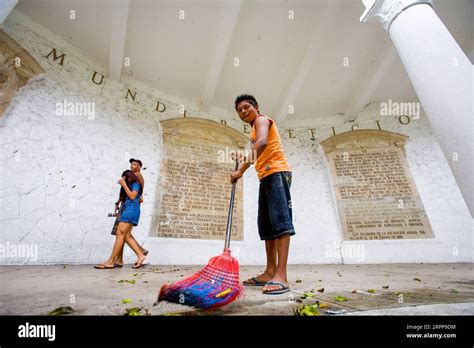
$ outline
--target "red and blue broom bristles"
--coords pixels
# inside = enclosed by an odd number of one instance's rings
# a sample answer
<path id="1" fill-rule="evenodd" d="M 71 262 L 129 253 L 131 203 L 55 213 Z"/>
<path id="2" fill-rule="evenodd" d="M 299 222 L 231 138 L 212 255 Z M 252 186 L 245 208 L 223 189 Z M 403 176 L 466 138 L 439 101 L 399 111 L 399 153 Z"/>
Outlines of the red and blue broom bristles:
<path id="1" fill-rule="evenodd" d="M 233 181 L 227 223 L 225 247 L 222 255 L 211 258 L 207 266 L 192 276 L 188 278 L 172 284 L 162 286 L 159 293 L 158 301 L 165 301 L 177 303 L 203 309 L 213 309 L 228 304 L 240 296 L 243 291 L 243 286 L 240 285 L 239 278 L 239 265 L 237 260 L 231 256 L 229 247 L 230 243 L 233 208 L 236 185 L 236 181 Z M 235 170 L 238 169 L 239 164 L 236 158 L 236 163 Z"/>
<path id="2" fill-rule="evenodd" d="M 165 301 L 177 303 L 197 308 L 206 309 L 213 309 L 227 304 L 238 298 L 242 294 L 243 288 L 239 280 L 239 265 L 237 260 L 231 256 L 229 249 L 225 249 L 222 255 L 211 258 L 207 266 L 192 276 L 172 284 L 163 285 L 160 290 L 158 301 Z"/>

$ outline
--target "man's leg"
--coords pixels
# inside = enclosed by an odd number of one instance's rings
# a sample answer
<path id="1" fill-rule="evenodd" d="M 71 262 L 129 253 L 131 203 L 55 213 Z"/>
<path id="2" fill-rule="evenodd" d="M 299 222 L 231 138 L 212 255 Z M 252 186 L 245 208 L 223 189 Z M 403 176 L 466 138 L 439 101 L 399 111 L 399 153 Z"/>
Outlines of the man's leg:
<path id="1" fill-rule="evenodd" d="M 277 266 L 277 239 L 267 239 L 271 231 L 271 225 L 269 213 L 268 202 L 266 192 L 265 181 L 260 182 L 258 204 L 258 214 L 257 221 L 260 238 L 265 240 L 265 247 L 267 263 L 265 271 L 261 274 L 255 277 L 258 282 L 268 282 L 275 274 Z M 246 282 L 255 283 L 255 281 L 250 279 Z"/>
<path id="2" fill-rule="evenodd" d="M 290 237 L 295 234 L 292 219 L 292 208 L 290 191 L 291 181 L 291 173 L 287 172 L 282 172 L 269 176 L 267 182 L 267 194 L 269 205 L 270 222 L 274 233 L 277 234 L 276 238 L 277 260 L 277 267 L 271 281 L 283 283 L 288 287 L 287 272 L 287 263 L 289 251 Z M 270 291 L 280 289 L 282 285 L 265 285 L 263 291 Z M 283 233 L 280 235 L 277 233 Z"/>
<path id="3" fill-rule="evenodd" d="M 267 260 L 266 269 L 263 274 L 267 276 L 265 280 L 270 280 L 274 275 L 277 270 L 277 239 L 272 239 L 268 240 L 265 240 L 266 256 Z"/>
<path id="4" fill-rule="evenodd" d="M 278 262 L 277 264 L 276 271 L 272 277 L 271 281 L 277 281 L 288 285 L 287 274 L 287 263 L 289 251 L 290 239 L 290 235 L 283 235 L 274 240 L 276 242 L 277 254 L 277 258 Z M 282 288 L 278 285 L 265 285 L 262 290 L 265 291 L 278 290 L 276 289 Z"/>
<path id="5" fill-rule="evenodd" d="M 123 255 L 124 247 L 125 243 L 124 243 L 121 249 L 120 249 L 116 258 L 114 261 L 114 265 L 116 264 L 120 266 L 121 265 L 122 267 L 124 263 L 123 259 Z M 119 217 L 122 213 L 124 206 L 122 202 L 119 210 L 118 215 Z"/>

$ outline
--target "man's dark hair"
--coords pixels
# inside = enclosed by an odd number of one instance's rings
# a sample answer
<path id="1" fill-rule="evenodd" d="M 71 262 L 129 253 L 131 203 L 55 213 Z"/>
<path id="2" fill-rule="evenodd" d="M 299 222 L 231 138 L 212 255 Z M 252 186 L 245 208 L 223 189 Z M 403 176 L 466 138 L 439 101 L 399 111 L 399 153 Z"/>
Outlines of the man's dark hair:
<path id="1" fill-rule="evenodd" d="M 252 95 L 247 94 L 243 94 L 239 96 L 238 96 L 235 101 L 235 108 L 237 111 L 237 107 L 240 102 L 245 101 L 249 102 L 251 104 L 256 108 L 258 108 L 258 104 L 254 96 Z"/>

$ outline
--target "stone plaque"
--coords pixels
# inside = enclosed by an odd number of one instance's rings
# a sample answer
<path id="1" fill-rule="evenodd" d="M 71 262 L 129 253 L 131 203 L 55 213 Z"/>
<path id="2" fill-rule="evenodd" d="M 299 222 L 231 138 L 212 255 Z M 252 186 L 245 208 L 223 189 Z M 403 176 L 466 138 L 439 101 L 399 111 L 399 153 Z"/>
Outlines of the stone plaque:
<path id="1" fill-rule="evenodd" d="M 177 119 L 165 120 L 161 122 L 163 133 L 163 154 L 162 158 L 157 221 L 154 233 L 156 237 L 174 238 L 224 240 L 225 236 L 230 196 L 232 186 L 229 180 L 229 173 L 234 169 L 235 165 L 230 158 L 229 151 L 242 149 L 249 140 L 242 134 L 230 127 L 213 121 L 196 118 L 185 117 Z M 243 178 L 237 183 L 234 205 L 232 231 L 232 240 L 243 240 Z"/>
<path id="2" fill-rule="evenodd" d="M 323 141 L 320 148 L 325 154 L 329 168 L 330 178 L 344 240 L 366 240 L 435 238 L 406 160 L 404 148 L 407 136 L 391 132 L 376 130 L 354 130 L 337 135 Z"/>

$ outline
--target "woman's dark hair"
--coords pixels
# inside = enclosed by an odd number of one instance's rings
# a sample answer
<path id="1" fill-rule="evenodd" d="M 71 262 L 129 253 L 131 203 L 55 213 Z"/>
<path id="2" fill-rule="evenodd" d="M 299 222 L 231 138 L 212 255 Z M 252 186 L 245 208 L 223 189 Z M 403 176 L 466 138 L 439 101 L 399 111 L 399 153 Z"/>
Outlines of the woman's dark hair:
<path id="1" fill-rule="evenodd" d="M 121 177 L 125 177 L 125 181 L 129 189 L 132 190 L 132 184 L 136 182 L 139 183 L 139 180 L 131 170 L 126 170 L 122 173 Z M 121 187 L 119 196 L 121 202 L 124 202 L 127 196 L 125 191 L 123 187 Z M 141 196 L 142 192 L 142 188 L 140 184 L 140 188 L 139 193 Z"/>
<path id="2" fill-rule="evenodd" d="M 235 108 L 237 111 L 237 107 L 240 102 L 245 101 L 249 102 L 251 104 L 256 108 L 258 108 L 258 104 L 254 96 L 252 95 L 247 94 L 243 94 L 239 96 L 238 96 L 235 101 Z"/>

